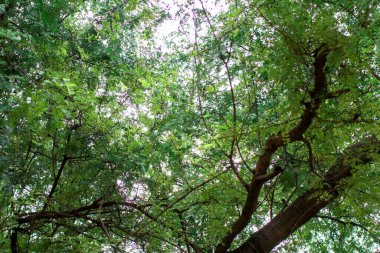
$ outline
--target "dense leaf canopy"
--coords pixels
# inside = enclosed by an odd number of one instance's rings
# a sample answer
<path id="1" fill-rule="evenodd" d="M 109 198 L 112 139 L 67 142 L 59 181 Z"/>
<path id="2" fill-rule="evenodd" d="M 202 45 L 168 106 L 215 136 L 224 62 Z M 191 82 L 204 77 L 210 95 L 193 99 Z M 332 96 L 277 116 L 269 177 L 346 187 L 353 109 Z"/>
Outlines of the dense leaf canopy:
<path id="1" fill-rule="evenodd" d="M 0 7 L 0 252 L 218 252 L 374 252 L 380 249 L 380 135 L 380 4 L 379 0 L 345 1 L 236 0 L 226 1 L 196 0 L 192 1 L 118 0 L 32 0 L 4 0 Z"/>

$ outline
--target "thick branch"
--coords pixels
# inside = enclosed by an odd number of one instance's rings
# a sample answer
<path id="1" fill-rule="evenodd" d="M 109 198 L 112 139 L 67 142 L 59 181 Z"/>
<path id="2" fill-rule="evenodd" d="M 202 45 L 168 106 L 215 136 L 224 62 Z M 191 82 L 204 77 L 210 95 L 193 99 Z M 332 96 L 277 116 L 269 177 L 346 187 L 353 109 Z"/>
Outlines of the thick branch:
<path id="1" fill-rule="evenodd" d="M 18 241 L 18 230 L 17 228 L 13 230 L 12 229 L 11 236 L 11 252 L 13 253 L 17 253 L 19 252 Z"/>
<path id="2" fill-rule="evenodd" d="M 373 138 L 369 138 L 365 140 L 349 147 L 344 153 L 328 171 L 325 175 L 325 185 L 321 188 L 314 188 L 305 192 L 300 196 L 288 207 L 262 228 L 253 234 L 246 242 L 230 253 L 264 253 L 269 252 L 285 239 L 286 239 L 296 230 L 318 214 L 320 210 L 327 206 L 330 203 L 339 195 L 338 186 L 342 180 L 350 176 L 353 168 L 358 165 L 366 164 L 372 161 L 371 154 L 380 153 L 380 141 Z M 346 162 L 350 159 L 350 163 Z"/>
<path id="3" fill-rule="evenodd" d="M 35 222 L 41 220 L 47 220 L 56 219 L 69 218 L 76 217 L 81 218 L 83 214 L 92 210 L 95 210 L 99 208 L 104 208 L 119 205 L 119 203 L 115 202 L 107 202 L 103 203 L 95 202 L 91 204 L 90 205 L 81 207 L 73 210 L 58 212 L 60 211 L 43 211 L 32 213 L 25 214 L 21 215 L 17 218 L 17 222 L 20 224 L 30 223 Z"/>
<path id="4" fill-rule="evenodd" d="M 255 174 L 250 182 L 247 196 L 241 214 L 232 226 L 228 233 L 223 238 L 221 242 L 217 246 L 215 252 L 220 253 L 226 252 L 230 247 L 235 238 L 248 224 L 258 204 L 258 200 L 261 189 L 264 183 L 273 178 L 273 175 L 266 175 L 272 156 L 277 150 L 281 146 L 285 145 L 285 136 L 289 143 L 290 142 L 298 141 L 302 139 L 304 134 L 310 126 L 316 114 L 316 112 L 324 100 L 327 87 L 327 80 L 324 70 L 327 60 L 328 51 L 324 44 L 315 51 L 314 72 L 314 88 L 310 93 L 311 102 L 305 103 L 305 108 L 302 114 L 301 119 L 295 127 L 289 131 L 287 135 L 272 135 L 267 141 L 262 155 L 260 155 L 255 168 Z"/>

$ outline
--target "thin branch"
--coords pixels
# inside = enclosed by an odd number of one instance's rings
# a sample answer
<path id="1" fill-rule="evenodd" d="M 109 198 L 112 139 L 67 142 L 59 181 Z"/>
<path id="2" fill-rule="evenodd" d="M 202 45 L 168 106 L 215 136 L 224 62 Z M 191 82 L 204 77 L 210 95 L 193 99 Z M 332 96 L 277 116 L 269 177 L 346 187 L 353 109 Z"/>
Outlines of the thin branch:
<path id="1" fill-rule="evenodd" d="M 249 189 L 249 184 L 246 182 L 245 181 L 241 176 L 239 172 L 238 172 L 233 160 L 232 156 L 230 156 L 229 159 L 230 167 L 235 175 L 238 179 L 239 181 L 246 190 L 247 192 Z"/>
<path id="2" fill-rule="evenodd" d="M 44 205 L 42 210 L 46 210 L 46 208 L 48 207 L 50 200 L 51 202 L 52 197 L 55 192 L 60 179 L 63 172 L 65 166 L 68 160 L 67 156 L 65 154 L 64 156 L 57 174 L 55 178 L 51 189 L 48 195 L 46 203 Z"/>
<path id="3" fill-rule="evenodd" d="M 321 175 L 315 170 L 313 162 L 313 156 L 312 147 L 309 141 L 305 138 L 301 138 L 301 141 L 305 143 L 308 149 L 308 159 L 309 165 L 311 172 L 315 174 L 317 176 L 321 178 L 323 178 L 323 176 Z"/>
<path id="4" fill-rule="evenodd" d="M 327 219 L 338 223 L 344 225 L 344 226 L 349 225 L 358 227 L 368 232 L 368 229 L 361 225 L 361 224 L 351 221 L 346 221 L 339 219 L 340 218 L 324 215 L 316 215 L 315 218 Z"/>
<path id="5" fill-rule="evenodd" d="M 240 146 L 238 140 L 236 144 L 237 147 L 238 153 L 244 164 L 251 172 L 252 173 L 254 173 L 254 171 L 248 164 L 244 158 L 241 152 Z"/>
<path id="6" fill-rule="evenodd" d="M 344 90 L 340 90 L 333 92 L 328 93 L 326 96 L 327 99 L 336 98 L 340 96 L 349 92 L 350 92 L 350 89 L 342 89 Z"/>
<path id="7" fill-rule="evenodd" d="M 156 216 L 152 217 L 152 219 L 143 225 L 132 234 L 134 234 L 138 233 L 141 231 L 150 224 L 152 223 L 152 221 L 156 221 L 159 217 L 167 211 L 171 209 L 178 203 L 184 199 L 193 192 L 197 190 L 205 185 L 211 181 L 215 179 L 224 173 L 226 172 L 224 171 L 223 171 L 220 173 L 215 175 L 203 182 L 194 187 L 191 187 L 189 191 L 184 194 L 177 199 L 171 204 L 169 205 L 165 208 L 159 213 Z"/>

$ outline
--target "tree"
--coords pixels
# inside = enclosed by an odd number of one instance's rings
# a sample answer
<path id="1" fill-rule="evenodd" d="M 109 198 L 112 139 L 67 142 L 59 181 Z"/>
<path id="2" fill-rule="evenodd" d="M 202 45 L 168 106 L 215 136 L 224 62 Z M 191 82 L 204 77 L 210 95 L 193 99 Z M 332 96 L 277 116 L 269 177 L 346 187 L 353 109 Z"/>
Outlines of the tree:
<path id="1" fill-rule="evenodd" d="M 177 14 L 159 2 L 149 1 L 8 1 L 0 5 L 1 47 L 1 161 L 1 249 L 16 252 L 218 252 L 374 252 L 379 246 L 379 171 L 377 167 L 380 153 L 379 128 L 379 44 L 380 6 L 378 1 L 241 1 L 227 2 L 216 12 L 211 11 L 212 3 L 199 0 L 176 4 Z M 180 20 L 179 31 L 171 33 L 163 49 L 156 45 L 161 22 L 170 18 Z"/>

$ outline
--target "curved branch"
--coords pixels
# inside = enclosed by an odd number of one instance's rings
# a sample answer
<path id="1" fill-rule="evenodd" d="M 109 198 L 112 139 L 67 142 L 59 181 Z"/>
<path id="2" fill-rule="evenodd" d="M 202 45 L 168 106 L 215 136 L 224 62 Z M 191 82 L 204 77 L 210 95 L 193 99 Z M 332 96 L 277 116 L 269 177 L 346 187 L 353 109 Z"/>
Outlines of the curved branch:
<path id="1" fill-rule="evenodd" d="M 324 177 L 326 179 L 323 187 L 319 188 L 313 188 L 305 192 L 297 198 L 294 202 L 258 231 L 252 234 L 248 240 L 236 249 L 229 252 L 234 253 L 265 253 L 269 252 L 279 244 L 286 239 L 300 227 L 318 214 L 320 210 L 324 208 L 338 196 L 342 185 L 342 180 L 352 175 L 351 172 L 355 166 L 370 163 L 373 159 L 371 155 L 380 153 L 380 142 L 372 136 L 352 146 L 345 150 L 344 154 L 339 157 L 336 162 L 328 171 Z M 347 163 L 347 160 L 356 162 Z"/>
<path id="2" fill-rule="evenodd" d="M 272 135 L 267 141 L 264 148 L 263 154 L 259 156 L 255 169 L 255 174 L 250 182 L 248 192 L 244 206 L 240 215 L 215 249 L 215 253 L 223 253 L 227 251 L 238 234 L 248 225 L 251 218 L 258 205 L 258 200 L 263 184 L 275 176 L 269 174 L 266 175 L 272 156 L 277 150 L 280 147 L 289 143 L 301 140 L 303 138 L 303 134 L 307 131 L 316 115 L 316 113 L 325 98 L 325 92 L 327 88 L 327 80 L 324 70 L 327 60 L 327 56 L 329 51 L 323 43 L 322 45 L 314 51 L 314 88 L 310 93 L 310 102 L 306 103 L 300 120 L 296 126 L 285 135 Z"/>

